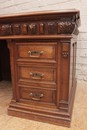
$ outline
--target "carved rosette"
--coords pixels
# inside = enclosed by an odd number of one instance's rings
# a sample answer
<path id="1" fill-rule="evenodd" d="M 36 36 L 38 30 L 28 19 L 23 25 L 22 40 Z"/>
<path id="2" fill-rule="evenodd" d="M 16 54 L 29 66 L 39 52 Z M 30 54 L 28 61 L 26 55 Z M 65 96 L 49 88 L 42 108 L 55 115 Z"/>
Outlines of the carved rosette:
<path id="1" fill-rule="evenodd" d="M 6 24 L 0 25 L 0 33 L 1 37 L 3 35 L 8 35 L 6 36 L 13 35 L 38 35 L 36 34 L 40 35 L 45 34 L 43 35 L 48 35 L 55 34 L 53 35 L 58 34 L 72 34 L 75 29 L 75 22 L 69 21 L 45 21 L 47 22 L 42 22 L 38 23 L 40 22 L 28 23 L 22 23 Z"/>
<path id="2" fill-rule="evenodd" d="M 58 33 L 61 34 L 72 34 L 74 30 L 75 26 L 75 23 L 70 21 L 62 21 L 58 23 Z"/>
<path id="3" fill-rule="evenodd" d="M 2 25 L 0 25 L 0 33 L 1 37 L 3 35 L 12 35 L 12 26 L 8 24 L 4 25 L 6 24 Z"/>

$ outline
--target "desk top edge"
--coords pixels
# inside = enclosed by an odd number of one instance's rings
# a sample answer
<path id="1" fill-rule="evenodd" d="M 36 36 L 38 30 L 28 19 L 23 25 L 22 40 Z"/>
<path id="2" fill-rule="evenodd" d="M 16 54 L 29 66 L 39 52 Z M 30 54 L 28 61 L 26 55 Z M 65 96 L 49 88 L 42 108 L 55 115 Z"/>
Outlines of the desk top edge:
<path id="1" fill-rule="evenodd" d="M 69 9 L 67 10 L 50 10 L 40 11 L 36 12 L 38 11 L 26 12 L 27 13 L 24 12 L 20 13 L 16 13 L 5 15 L 4 14 L 0 15 L 0 19 L 6 18 L 19 17 L 23 17 L 27 16 L 25 17 L 29 16 L 33 16 L 42 15 L 46 15 L 59 14 L 77 14 L 78 13 L 79 15 L 80 11 L 76 9 Z"/>

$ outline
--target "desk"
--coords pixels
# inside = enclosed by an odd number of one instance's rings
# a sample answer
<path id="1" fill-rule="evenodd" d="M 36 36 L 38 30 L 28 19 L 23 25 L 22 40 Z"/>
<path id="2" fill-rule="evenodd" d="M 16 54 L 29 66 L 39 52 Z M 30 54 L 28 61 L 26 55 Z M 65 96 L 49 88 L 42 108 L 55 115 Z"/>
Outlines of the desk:
<path id="1" fill-rule="evenodd" d="M 41 121 L 65 126 L 70 126 L 73 105 L 76 86 L 76 79 L 75 75 L 76 67 L 76 47 L 77 43 L 76 38 L 79 32 L 78 27 L 80 24 L 80 16 L 78 10 L 65 10 L 63 11 L 53 11 L 37 12 L 26 14 L 18 14 L 11 16 L 4 16 L 0 17 L 0 39 L 4 39 L 7 41 L 10 52 L 11 75 L 12 79 L 13 96 L 10 105 L 9 103 L 8 113 L 9 115 Z"/>

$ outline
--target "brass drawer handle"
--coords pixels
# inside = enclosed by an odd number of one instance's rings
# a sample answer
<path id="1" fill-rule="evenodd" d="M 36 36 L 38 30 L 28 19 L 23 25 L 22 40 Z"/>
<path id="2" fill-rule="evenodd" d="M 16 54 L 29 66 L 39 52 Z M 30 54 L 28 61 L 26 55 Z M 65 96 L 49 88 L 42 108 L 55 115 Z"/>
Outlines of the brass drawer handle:
<path id="1" fill-rule="evenodd" d="M 45 52 L 43 51 L 28 51 L 29 57 L 34 58 L 38 58 Z"/>
<path id="2" fill-rule="evenodd" d="M 44 75 L 45 74 L 35 73 L 30 72 L 30 75 L 32 79 L 42 79 Z"/>
<path id="3" fill-rule="evenodd" d="M 29 94 L 32 98 L 32 100 L 39 101 L 44 95 L 43 94 L 39 94 L 31 93 Z"/>

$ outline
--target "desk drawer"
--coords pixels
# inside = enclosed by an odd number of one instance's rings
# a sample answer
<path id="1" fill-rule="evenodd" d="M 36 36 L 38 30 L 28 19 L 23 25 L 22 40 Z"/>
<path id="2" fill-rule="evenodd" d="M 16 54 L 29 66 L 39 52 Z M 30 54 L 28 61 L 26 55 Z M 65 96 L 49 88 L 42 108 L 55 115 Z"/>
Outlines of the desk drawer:
<path id="1" fill-rule="evenodd" d="M 17 47 L 17 51 L 15 52 L 19 53 L 17 55 L 17 59 L 24 60 L 34 60 L 32 61 L 37 60 L 51 60 L 55 61 L 56 59 L 56 43 L 17 43 L 16 46 Z"/>
<path id="2" fill-rule="evenodd" d="M 33 81 L 36 82 L 40 82 L 38 83 L 43 82 L 52 82 L 56 83 L 56 69 L 55 68 L 43 67 L 38 67 L 40 66 L 34 67 L 23 65 L 19 65 L 18 68 L 18 79 L 21 80 L 25 80 L 25 82 Z"/>
<path id="3" fill-rule="evenodd" d="M 51 90 L 36 88 L 24 88 L 20 87 L 20 99 L 24 99 L 30 101 L 40 102 L 51 103 L 55 103 L 56 91 L 55 90 Z"/>

